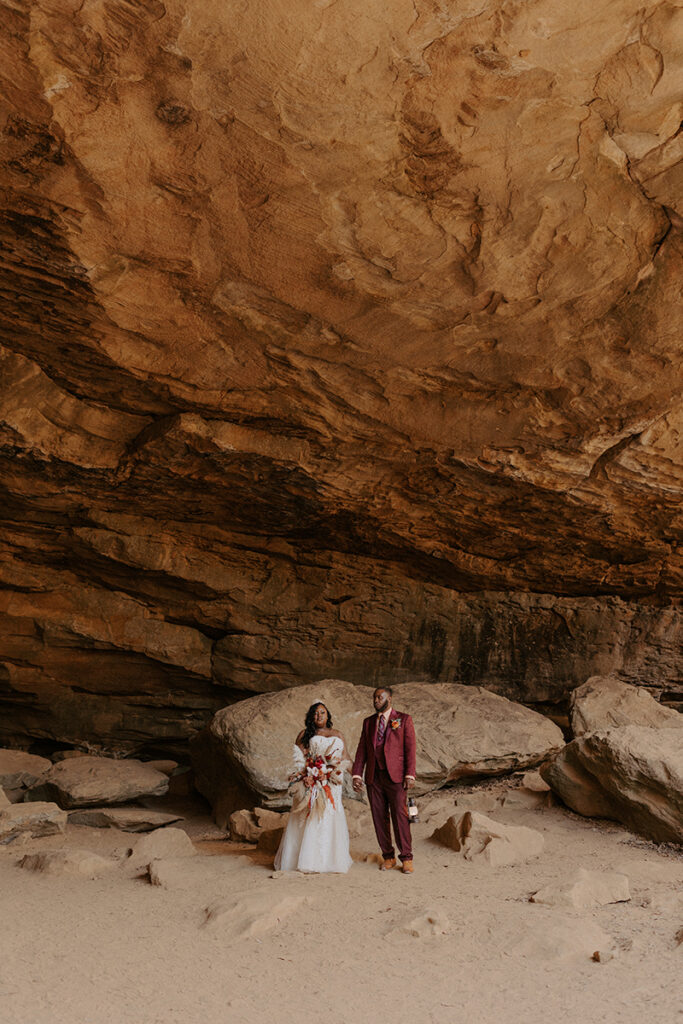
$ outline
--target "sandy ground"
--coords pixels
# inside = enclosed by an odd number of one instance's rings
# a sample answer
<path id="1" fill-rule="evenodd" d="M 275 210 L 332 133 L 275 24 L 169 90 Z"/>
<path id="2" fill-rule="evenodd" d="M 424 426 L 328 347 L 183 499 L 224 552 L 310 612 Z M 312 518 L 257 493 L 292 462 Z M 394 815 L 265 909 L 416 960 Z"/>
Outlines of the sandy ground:
<path id="1" fill-rule="evenodd" d="M 537 1024 L 549 1022 L 683 1024 L 683 947 L 675 938 L 683 923 L 683 851 L 656 847 L 609 823 L 584 820 L 560 807 L 538 810 L 503 808 L 489 814 L 501 822 L 531 826 L 544 832 L 546 846 L 543 856 L 522 866 L 492 869 L 429 841 L 430 833 L 454 811 L 452 791 L 421 800 L 422 823 L 415 827 L 415 875 L 378 871 L 374 862 L 356 862 L 347 876 L 272 875 L 272 857 L 222 839 L 202 805 L 186 802 L 184 826 L 200 855 L 172 865 L 176 876 L 172 888 L 157 887 L 120 869 L 97 880 L 40 875 L 17 867 L 20 856 L 38 850 L 76 846 L 108 855 L 121 854 L 138 838 L 119 831 L 68 826 L 67 834 L 0 848 L 0 1022 L 9 1024 L 257 1024 L 313 1019 L 332 1024 L 372 1021 L 381 1024 Z M 567 879 L 580 867 L 624 872 L 630 879 L 631 901 L 573 913 L 530 904 L 528 895 L 549 883 Z M 597 923 L 615 942 L 617 956 L 598 964 L 585 953 L 569 954 L 565 935 L 588 928 Z M 351 809 L 352 849 L 358 854 L 376 852 L 368 812 L 357 804 Z"/>

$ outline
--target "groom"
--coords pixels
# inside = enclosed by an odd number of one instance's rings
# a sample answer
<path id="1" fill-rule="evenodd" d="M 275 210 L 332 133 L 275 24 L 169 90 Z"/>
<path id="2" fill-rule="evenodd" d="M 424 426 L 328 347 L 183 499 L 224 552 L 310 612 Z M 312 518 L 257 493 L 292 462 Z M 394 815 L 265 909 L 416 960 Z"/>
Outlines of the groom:
<path id="1" fill-rule="evenodd" d="M 396 861 L 390 828 L 391 819 L 404 874 L 413 872 L 413 862 L 410 826 L 406 808 L 406 793 L 415 783 L 416 740 L 413 722 L 410 716 L 391 708 L 392 691 L 390 687 L 382 687 L 375 690 L 373 700 L 376 713 L 365 719 L 353 766 L 353 789 L 361 793 L 363 768 L 374 827 L 383 857 L 380 871 L 395 867 Z"/>

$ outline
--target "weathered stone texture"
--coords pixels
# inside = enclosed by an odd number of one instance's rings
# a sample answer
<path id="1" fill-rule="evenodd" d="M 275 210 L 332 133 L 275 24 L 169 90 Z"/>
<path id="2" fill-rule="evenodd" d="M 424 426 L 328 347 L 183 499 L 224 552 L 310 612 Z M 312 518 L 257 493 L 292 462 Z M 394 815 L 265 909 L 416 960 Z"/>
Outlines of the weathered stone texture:
<path id="1" fill-rule="evenodd" d="M 65 760 L 54 765 L 27 793 L 26 800 L 53 800 L 62 808 L 71 809 L 123 803 L 141 798 L 164 795 L 168 790 L 169 784 L 167 776 L 134 759 L 122 760 L 87 756 L 79 758 Z"/>
<path id="2" fill-rule="evenodd" d="M 570 700 L 570 715 L 572 731 L 575 738 L 588 733 L 630 725 L 644 726 L 654 728 L 683 728 L 683 716 L 675 710 L 663 707 L 646 688 L 630 685 L 617 678 L 596 676 L 591 678 L 572 692 Z"/>
<path id="3" fill-rule="evenodd" d="M 583 735 L 572 741 L 547 765 L 541 768 L 542 776 L 565 803 L 579 814 L 616 820 L 649 839 L 683 845 L 683 746 L 680 728 L 629 725 Z"/>
<path id="4" fill-rule="evenodd" d="M 594 674 L 610 674 L 680 693 L 681 494 L 680 311 L 681 247 L 679 8 L 630 0 L 534 0 L 518 5 L 359 0 L 337 5 L 278 0 L 239 7 L 217 0 L 4 3 L 0 96 L 0 295 L 0 742 L 93 740 L 111 749 L 138 750 L 153 741 L 172 749 L 233 698 L 335 675 L 367 686 L 387 680 L 482 683 L 513 699 L 553 700 Z"/>

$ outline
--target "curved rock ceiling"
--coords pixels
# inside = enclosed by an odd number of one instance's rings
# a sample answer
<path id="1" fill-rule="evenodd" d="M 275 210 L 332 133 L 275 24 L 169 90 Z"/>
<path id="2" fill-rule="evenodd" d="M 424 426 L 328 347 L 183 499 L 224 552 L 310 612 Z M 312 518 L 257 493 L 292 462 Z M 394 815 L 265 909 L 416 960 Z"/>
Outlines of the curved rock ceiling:
<path id="1" fill-rule="evenodd" d="M 680 679 L 681 459 L 681 121 L 683 12 L 673 4 L 612 0 L 497 2 L 457 0 L 2 0 L 2 265 L 0 441 L 2 468 L 0 739 L 35 737 L 129 749 L 177 742 L 238 695 L 334 676 L 358 682 L 416 679 L 482 683 L 520 700 L 552 701 L 594 672 L 611 671 L 670 691 Z"/>

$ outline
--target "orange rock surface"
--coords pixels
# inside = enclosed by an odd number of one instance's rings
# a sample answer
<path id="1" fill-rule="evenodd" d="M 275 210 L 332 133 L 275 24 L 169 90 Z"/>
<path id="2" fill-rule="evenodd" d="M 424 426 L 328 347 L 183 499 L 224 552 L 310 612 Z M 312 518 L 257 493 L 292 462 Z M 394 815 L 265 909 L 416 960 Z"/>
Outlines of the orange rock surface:
<path id="1" fill-rule="evenodd" d="M 38 0 L 26 5 L 4 1 L 0 69 L 1 217 L 0 396 L 0 742 L 42 737 L 66 743 L 85 738 L 128 749 L 180 742 L 235 697 L 332 676 L 362 683 L 412 680 L 478 682 L 517 700 L 554 701 L 590 675 L 611 673 L 672 692 L 680 676 L 681 358 L 680 8 L 625 0 L 447 3 L 443 0 L 218 2 L 214 0 Z"/>

